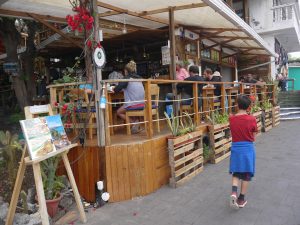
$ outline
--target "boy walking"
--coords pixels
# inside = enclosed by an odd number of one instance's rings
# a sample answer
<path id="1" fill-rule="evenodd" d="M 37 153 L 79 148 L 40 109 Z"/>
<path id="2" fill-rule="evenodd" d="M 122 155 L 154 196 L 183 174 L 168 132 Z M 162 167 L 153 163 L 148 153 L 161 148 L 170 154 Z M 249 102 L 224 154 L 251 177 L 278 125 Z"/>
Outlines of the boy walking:
<path id="1" fill-rule="evenodd" d="M 255 171 L 255 148 L 254 144 L 255 138 L 255 134 L 257 131 L 257 126 L 255 117 L 247 114 L 247 111 L 251 105 L 251 101 L 249 97 L 245 95 L 240 95 L 237 100 L 238 106 L 238 112 L 233 116 L 231 116 L 229 120 L 230 124 L 230 128 L 232 136 L 232 142 L 230 162 L 230 172 L 232 175 L 232 193 L 230 197 L 230 206 L 237 209 L 242 208 L 247 204 L 245 197 L 249 183 L 254 175 Z M 241 188 L 239 198 L 238 195 L 238 187 L 240 182 L 241 184 Z"/>

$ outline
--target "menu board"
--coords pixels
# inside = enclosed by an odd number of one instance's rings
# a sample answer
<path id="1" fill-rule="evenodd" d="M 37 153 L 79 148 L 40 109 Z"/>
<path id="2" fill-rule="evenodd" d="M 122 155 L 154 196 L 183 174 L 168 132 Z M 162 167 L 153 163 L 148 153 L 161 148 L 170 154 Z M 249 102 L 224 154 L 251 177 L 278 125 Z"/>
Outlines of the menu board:
<path id="1" fill-rule="evenodd" d="M 171 60 L 170 55 L 170 48 L 167 46 L 163 46 L 161 47 L 162 57 L 162 65 L 169 65 Z"/>

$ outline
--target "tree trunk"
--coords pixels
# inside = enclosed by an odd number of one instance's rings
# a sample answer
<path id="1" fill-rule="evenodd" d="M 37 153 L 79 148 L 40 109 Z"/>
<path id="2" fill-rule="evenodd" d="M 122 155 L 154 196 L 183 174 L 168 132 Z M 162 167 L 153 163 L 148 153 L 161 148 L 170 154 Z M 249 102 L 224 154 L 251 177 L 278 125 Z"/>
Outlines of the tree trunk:
<path id="1" fill-rule="evenodd" d="M 21 37 L 18 31 L 16 30 L 13 19 L 5 18 L 1 18 L 0 23 L 0 35 L 3 41 L 4 46 L 7 54 L 6 62 L 14 62 L 18 63 L 19 67 L 19 72 L 17 76 L 13 76 L 12 82 L 18 102 L 19 106 L 23 111 L 25 106 L 29 105 L 28 97 L 25 82 L 18 57 L 17 52 L 17 48 L 20 43 Z"/>
<path id="2" fill-rule="evenodd" d="M 36 83 L 34 75 L 34 62 L 36 54 L 36 50 L 34 42 L 35 35 L 36 29 L 37 26 L 35 21 L 29 21 L 27 22 L 26 22 L 28 29 L 28 36 L 27 40 L 26 51 L 22 56 L 24 64 L 24 69 L 25 75 L 27 78 L 27 84 L 28 98 L 31 102 L 34 96 L 35 97 L 37 93 L 36 92 Z"/>

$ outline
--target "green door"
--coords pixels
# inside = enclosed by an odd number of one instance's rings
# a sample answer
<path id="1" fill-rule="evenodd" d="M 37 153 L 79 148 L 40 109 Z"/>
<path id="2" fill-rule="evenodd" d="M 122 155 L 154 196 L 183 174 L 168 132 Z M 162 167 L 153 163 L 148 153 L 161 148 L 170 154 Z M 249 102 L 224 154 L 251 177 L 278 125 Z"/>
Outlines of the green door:
<path id="1" fill-rule="evenodd" d="M 289 70 L 288 75 L 289 79 L 295 79 L 294 88 L 294 90 L 300 90 L 300 67 L 289 67 Z M 289 82 L 289 89 L 291 86 L 291 82 Z"/>

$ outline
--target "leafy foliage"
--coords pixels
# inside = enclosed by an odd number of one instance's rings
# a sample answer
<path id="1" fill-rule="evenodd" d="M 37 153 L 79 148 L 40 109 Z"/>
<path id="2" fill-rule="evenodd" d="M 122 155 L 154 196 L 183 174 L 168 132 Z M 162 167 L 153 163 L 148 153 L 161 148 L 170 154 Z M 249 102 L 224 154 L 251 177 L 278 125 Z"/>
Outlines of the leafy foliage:
<path id="1" fill-rule="evenodd" d="M 52 157 L 48 159 L 41 162 L 42 172 L 42 176 L 44 188 L 45 196 L 47 200 L 51 200 L 57 198 L 60 194 L 61 191 L 65 186 L 63 182 L 63 176 L 57 176 L 56 173 L 60 159 L 60 157 Z"/>
<path id="2" fill-rule="evenodd" d="M 171 119 L 165 111 L 165 117 L 166 115 L 168 125 L 171 131 L 173 136 L 179 136 L 195 131 L 196 127 L 194 124 L 192 119 L 188 113 L 184 112 L 184 114 L 182 118 L 180 119 L 179 117 L 175 117 L 173 113 L 172 112 Z"/>
<path id="3" fill-rule="evenodd" d="M 203 155 L 204 159 L 209 159 L 211 156 L 212 152 L 210 147 L 204 143 L 203 146 Z"/>
<path id="4" fill-rule="evenodd" d="M 0 167 L 6 168 L 9 174 L 9 178 L 11 183 L 14 183 L 17 173 L 16 164 L 17 166 L 16 152 L 22 148 L 21 144 L 19 142 L 18 135 L 16 134 L 12 134 L 8 131 L 4 132 L 5 131 L 0 131 L 0 145 L 1 143 L 0 150 Z"/>
<path id="5" fill-rule="evenodd" d="M 211 117 L 207 117 L 212 123 L 212 124 L 216 125 L 214 124 L 224 124 L 228 123 L 229 119 L 229 115 L 228 113 L 220 114 L 217 110 L 216 112 L 212 112 L 211 115 Z"/>
<path id="6" fill-rule="evenodd" d="M 78 82 L 79 80 L 77 76 L 76 75 L 76 68 L 77 70 L 80 66 L 80 59 L 81 58 L 77 57 L 75 59 L 75 65 L 74 63 L 73 67 L 66 67 L 66 69 L 63 73 L 63 77 L 54 81 L 54 84 L 69 83 Z"/>
<path id="7" fill-rule="evenodd" d="M 261 110 L 261 109 L 258 103 L 255 103 L 251 108 L 250 114 L 251 113 L 252 114 Z"/>
<path id="8" fill-rule="evenodd" d="M 265 100 L 262 104 L 261 108 L 263 109 L 261 110 L 267 110 L 272 108 L 273 107 L 272 103 L 271 103 L 267 100 Z"/>

